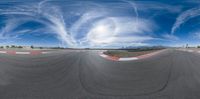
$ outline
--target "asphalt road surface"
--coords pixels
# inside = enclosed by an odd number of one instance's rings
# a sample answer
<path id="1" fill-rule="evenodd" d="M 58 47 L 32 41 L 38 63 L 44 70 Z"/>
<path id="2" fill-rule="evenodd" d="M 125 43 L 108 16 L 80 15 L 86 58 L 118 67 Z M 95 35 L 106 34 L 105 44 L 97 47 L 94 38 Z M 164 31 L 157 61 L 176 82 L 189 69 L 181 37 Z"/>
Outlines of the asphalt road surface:
<path id="1" fill-rule="evenodd" d="M 122 62 L 118 62 L 107 60 L 99 56 L 97 51 L 79 51 L 77 50 L 73 51 L 69 51 L 65 50 L 49 54 L 32 56 L 24 55 L 12 55 L 0 54 L 0 99 L 200 99 L 200 54 L 169 49 L 154 56 L 145 59 L 133 61 Z"/>

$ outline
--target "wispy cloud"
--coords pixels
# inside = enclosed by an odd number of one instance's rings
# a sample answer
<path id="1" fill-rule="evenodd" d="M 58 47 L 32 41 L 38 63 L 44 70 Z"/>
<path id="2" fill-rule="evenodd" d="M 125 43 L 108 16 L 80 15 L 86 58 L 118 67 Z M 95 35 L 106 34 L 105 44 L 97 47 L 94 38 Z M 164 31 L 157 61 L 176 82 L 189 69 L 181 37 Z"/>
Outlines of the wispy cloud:
<path id="1" fill-rule="evenodd" d="M 192 37 L 194 39 L 199 39 L 200 41 L 200 31 L 196 31 L 194 32 L 190 32 L 190 37 Z"/>
<path id="2" fill-rule="evenodd" d="M 18 25 L 23 24 L 21 23 L 23 22 L 19 23 L 19 20 L 18 20 L 14 18 L 15 19 L 13 19 L 6 20 L 5 24 L 6 23 L 4 27 L 1 28 L 0 35 L 0 39 L 10 39 L 10 38 L 14 39 L 15 38 L 16 39 L 18 35 L 17 33 L 12 33 L 15 28 L 17 28 Z"/>
<path id="3" fill-rule="evenodd" d="M 189 20 L 200 15 L 200 7 L 195 7 L 197 8 L 193 8 L 185 11 L 179 15 L 176 19 L 176 21 L 173 26 L 171 30 L 171 34 L 173 35 L 180 26 Z"/>
<path id="4" fill-rule="evenodd" d="M 38 4 L 39 5 L 34 4 L 30 5 L 32 4 L 18 6 L 11 8 L 2 10 L 1 8 L 0 14 L 3 15 L 23 15 L 23 17 L 32 17 L 32 19 L 31 20 L 34 21 L 39 22 L 45 25 L 47 26 L 45 27 L 49 27 L 49 30 L 55 31 L 52 33 L 56 33 L 58 39 L 69 46 L 75 46 L 73 38 L 71 38 L 70 33 L 67 31 L 64 19 L 63 18 L 62 11 L 56 6 L 52 5 L 47 1 L 43 1 Z M 8 32 L 12 32 L 13 28 L 19 26 L 19 24 L 14 24 L 16 20 L 11 20 L 11 22 L 7 22 L 6 24 L 7 24 L 6 26 L 2 31 L 1 35 L 5 34 L 5 32 L 10 31 Z M 16 22 L 18 23 L 22 22 L 21 20 L 20 22 Z M 29 20 L 27 20 L 27 21 L 31 21 Z M 17 36 L 17 33 L 16 34 Z"/>
<path id="5" fill-rule="evenodd" d="M 135 18 L 136 16 L 136 22 L 137 22 L 139 15 L 137 5 L 135 2 L 131 2 L 131 1 L 124 0 L 124 2 L 126 2 L 130 4 L 134 10 L 134 11 L 136 15 Z"/>
<path id="6" fill-rule="evenodd" d="M 162 35 L 165 39 L 175 41 L 180 39 L 176 36 L 172 34 L 164 34 Z"/>
<path id="7" fill-rule="evenodd" d="M 178 12 L 182 11 L 182 6 L 168 5 L 170 4 L 163 3 L 152 1 L 135 1 L 136 5 L 137 3 L 138 10 L 140 10 L 141 12 L 141 10 L 145 11 L 154 10 L 163 11 L 161 10 L 166 11 L 172 13 L 180 13 Z"/>
<path id="8" fill-rule="evenodd" d="M 83 28 L 88 24 L 90 23 L 88 22 L 93 22 L 97 19 L 100 18 L 105 17 L 106 13 L 106 12 L 101 13 L 97 13 L 99 12 L 95 10 L 96 11 L 89 11 L 85 13 L 74 23 L 73 24 L 70 28 L 70 33 L 73 33 L 71 35 L 76 39 L 77 36 L 80 35 L 81 32 L 80 32 L 82 29 Z M 86 30 L 88 28 L 87 26 Z"/>
<path id="9" fill-rule="evenodd" d="M 165 4 L 152 2 L 148 2 L 132 1 L 124 0 L 120 3 L 124 3 L 124 8 L 128 4 L 133 10 L 135 14 L 132 14 L 124 17 L 122 13 L 120 16 L 116 10 L 112 12 L 109 7 L 101 6 L 101 4 L 97 4 L 99 8 L 88 9 L 79 13 L 77 11 L 79 17 L 69 26 L 65 23 L 72 20 L 66 19 L 65 15 L 69 14 L 58 6 L 54 5 L 51 1 L 47 0 L 43 1 L 38 3 L 30 3 L 26 5 L 17 5 L 13 7 L 6 9 L 0 9 L 0 15 L 15 16 L 19 16 L 23 17 L 22 19 L 12 18 L 4 22 L 6 25 L 2 29 L 0 34 L 0 38 L 10 38 L 14 37 L 16 38 L 20 38 L 20 35 L 28 33 L 40 33 L 38 32 L 47 33 L 53 33 L 62 44 L 70 47 L 81 47 L 88 46 L 86 47 L 103 46 L 101 47 L 110 46 L 119 46 L 117 47 L 128 45 L 139 46 L 148 45 L 146 41 L 158 39 L 154 37 L 154 32 L 158 26 L 154 22 L 154 20 L 146 19 L 139 16 L 139 11 L 154 10 L 165 10 L 172 13 L 176 13 L 180 11 L 181 7 L 172 6 Z M 20 27 L 21 24 L 30 21 L 37 22 L 45 26 L 40 28 L 34 29 L 23 29 L 16 31 L 15 28 Z M 163 35 L 167 39 L 175 39 L 175 36 L 171 35 Z M 178 24 L 175 28 L 179 25 Z"/>
<path id="10" fill-rule="evenodd" d="M 107 18 L 97 21 L 90 30 L 84 40 L 84 41 L 92 46 L 101 45 L 112 45 L 119 44 L 117 45 L 121 46 L 121 44 L 125 45 L 132 43 L 139 43 L 141 44 L 142 42 L 154 39 L 149 33 L 150 33 L 155 29 L 155 25 L 150 21 L 143 19 L 138 19 L 136 23 L 136 21 L 135 18 L 121 17 L 109 17 L 111 18 Z"/>

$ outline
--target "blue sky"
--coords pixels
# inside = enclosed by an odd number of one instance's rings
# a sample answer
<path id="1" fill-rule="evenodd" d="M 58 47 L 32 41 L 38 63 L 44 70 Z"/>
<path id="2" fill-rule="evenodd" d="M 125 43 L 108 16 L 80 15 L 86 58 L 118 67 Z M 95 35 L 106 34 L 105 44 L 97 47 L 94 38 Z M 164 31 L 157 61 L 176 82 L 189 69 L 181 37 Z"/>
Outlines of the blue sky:
<path id="1" fill-rule="evenodd" d="M 88 47 L 101 48 L 108 47 L 117 48 L 129 46 L 152 46 L 156 45 L 171 46 L 181 46 L 187 43 L 192 46 L 200 45 L 200 1 L 196 0 L 173 0 L 173 2 L 170 0 L 144 0 L 95 0 L 4 0 L 0 0 L 0 45 L 23 45 L 46 46 L 57 46 L 66 47 L 83 48 Z"/>

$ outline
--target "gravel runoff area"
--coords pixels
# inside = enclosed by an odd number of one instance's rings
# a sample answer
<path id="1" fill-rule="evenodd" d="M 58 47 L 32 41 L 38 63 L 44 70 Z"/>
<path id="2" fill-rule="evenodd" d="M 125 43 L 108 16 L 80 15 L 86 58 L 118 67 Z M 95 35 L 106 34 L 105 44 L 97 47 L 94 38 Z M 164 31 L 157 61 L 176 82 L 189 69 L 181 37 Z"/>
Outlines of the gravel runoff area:
<path id="1" fill-rule="evenodd" d="M 160 50 L 154 50 L 140 51 L 134 51 L 128 50 L 130 51 L 126 50 L 110 50 L 103 52 L 103 53 L 110 56 L 119 57 L 134 57 L 142 55 L 147 54 L 158 51 Z"/>

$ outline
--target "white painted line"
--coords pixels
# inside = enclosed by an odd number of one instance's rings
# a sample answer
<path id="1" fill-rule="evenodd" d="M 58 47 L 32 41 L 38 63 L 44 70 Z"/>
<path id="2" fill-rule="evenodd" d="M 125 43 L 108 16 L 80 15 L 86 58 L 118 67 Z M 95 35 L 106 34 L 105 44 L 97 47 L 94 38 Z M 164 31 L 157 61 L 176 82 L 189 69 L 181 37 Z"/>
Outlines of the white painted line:
<path id="1" fill-rule="evenodd" d="M 51 52 L 49 52 L 40 52 L 43 54 L 47 54 Z"/>
<path id="2" fill-rule="evenodd" d="M 16 54 L 30 54 L 30 52 L 16 52 Z"/>
<path id="3" fill-rule="evenodd" d="M 134 60 L 138 60 L 138 58 L 136 57 L 133 57 L 129 58 L 119 58 L 119 61 L 129 61 Z"/>
<path id="4" fill-rule="evenodd" d="M 108 56 L 104 54 L 100 54 L 100 56 L 106 58 L 104 57 L 108 57 Z"/>
<path id="5" fill-rule="evenodd" d="M 6 54 L 8 52 L 4 51 L 0 51 L 0 53 Z"/>

